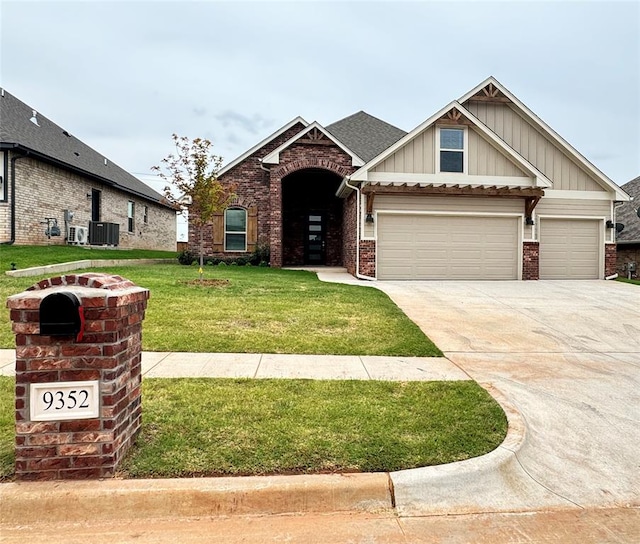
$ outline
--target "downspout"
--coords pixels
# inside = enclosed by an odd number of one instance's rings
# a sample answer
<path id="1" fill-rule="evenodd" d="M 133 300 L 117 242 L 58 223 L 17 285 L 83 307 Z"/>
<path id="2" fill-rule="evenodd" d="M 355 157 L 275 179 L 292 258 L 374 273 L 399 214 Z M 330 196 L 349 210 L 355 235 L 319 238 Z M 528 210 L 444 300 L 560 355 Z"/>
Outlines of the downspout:
<path id="1" fill-rule="evenodd" d="M 355 274 L 356 278 L 366 280 L 376 280 L 376 278 L 364 275 L 359 273 L 360 255 L 360 236 L 361 214 L 360 210 L 361 204 L 361 192 L 359 187 L 350 184 L 350 176 L 344 177 L 345 186 L 355 190 L 357 195 L 356 210 L 357 217 L 356 230 L 356 267 Z"/>
<path id="2" fill-rule="evenodd" d="M 11 218 L 11 237 L 9 241 L 0 242 L 0 245 L 12 245 L 15 243 L 16 233 L 15 217 L 16 199 L 15 189 L 16 185 L 16 175 L 15 164 L 17 160 L 25 158 L 28 156 L 29 152 L 27 152 L 23 155 L 16 155 L 11 158 L 11 204 L 10 208 Z"/>

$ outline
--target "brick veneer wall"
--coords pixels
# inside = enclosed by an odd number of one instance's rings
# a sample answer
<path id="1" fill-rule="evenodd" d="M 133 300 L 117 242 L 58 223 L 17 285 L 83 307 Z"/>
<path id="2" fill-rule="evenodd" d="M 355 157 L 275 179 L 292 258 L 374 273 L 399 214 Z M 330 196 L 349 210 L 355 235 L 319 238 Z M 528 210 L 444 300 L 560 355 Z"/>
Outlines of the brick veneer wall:
<path id="1" fill-rule="evenodd" d="M 539 280 L 539 242 L 523 242 L 523 265 L 522 280 Z"/>
<path id="2" fill-rule="evenodd" d="M 636 268 L 635 277 L 639 277 L 640 273 L 640 243 L 636 244 L 618 244 L 616 254 L 617 252 L 617 272 L 625 277 L 628 277 L 627 264 L 631 262 L 636 262 Z"/>
<path id="3" fill-rule="evenodd" d="M 271 152 L 305 128 L 303 124 L 298 123 L 257 150 L 241 162 L 219 177 L 220 181 L 224 183 L 231 183 L 236 185 L 236 194 L 248 205 L 256 205 L 258 213 L 257 219 L 258 223 L 258 242 L 265 242 L 269 241 L 270 204 L 269 181 L 269 173 L 261 168 L 260 159 Z M 213 251 L 213 238 L 212 225 L 204 227 L 203 238 L 204 254 L 208 256 L 224 256 Z M 189 227 L 189 250 L 199 253 L 199 234 L 190 222 Z M 228 256 L 240 256 L 239 252 L 228 253 Z"/>
<path id="4" fill-rule="evenodd" d="M 376 271 L 376 242 L 373 240 L 362 240 L 360 243 L 360 274 L 361 274 L 374 278 Z"/>
<path id="5" fill-rule="evenodd" d="M 605 277 L 607 277 L 615 274 L 617 269 L 617 248 L 616 244 L 605 244 Z"/>
<path id="6" fill-rule="evenodd" d="M 342 250 L 342 255 L 343 265 L 351 275 L 355 275 L 356 271 L 357 215 L 357 193 L 353 190 L 350 195 L 345 199 L 343 206 L 343 227 Z"/>
<path id="7" fill-rule="evenodd" d="M 88 226 L 91 216 L 91 200 L 86 196 L 93 189 L 101 190 L 101 221 L 120 224 L 120 248 L 154 249 L 176 251 L 176 216 L 174 211 L 144 199 L 131 195 L 30 157 L 15 160 L 16 174 L 16 244 L 33 245 L 65 244 L 64 219 L 64 209 L 75 212 L 71 225 Z M 10 238 L 10 203 L 11 195 L 9 186 L 7 202 L 0 202 L 0 218 L 7 218 L 0 223 L 0 242 Z M 46 226 L 41 223 L 45 217 L 55 217 L 62 232 L 61 236 L 48 239 L 45 235 Z M 127 233 L 128 224 L 127 209 L 129 199 L 135 203 L 134 233 Z M 143 206 L 149 207 L 148 224 L 143 221 Z"/>
<path id="8" fill-rule="evenodd" d="M 112 476 L 140 429 L 141 415 L 141 332 L 149 291 L 119 276 L 89 273 L 80 275 L 67 275 L 41 281 L 25 292 L 12 296 L 7 301 L 16 338 L 16 396 L 15 407 L 16 429 L 16 479 L 23 480 L 102 478 Z M 100 414 L 99 418 L 62 421 L 30 421 L 30 383 L 99 380 L 100 396 Z M 72 337 L 44 336 L 39 335 L 39 308 L 42 299 L 51 293 L 61 290 L 74 293 L 81 301 L 85 318 L 84 338 L 78 342 Z"/>

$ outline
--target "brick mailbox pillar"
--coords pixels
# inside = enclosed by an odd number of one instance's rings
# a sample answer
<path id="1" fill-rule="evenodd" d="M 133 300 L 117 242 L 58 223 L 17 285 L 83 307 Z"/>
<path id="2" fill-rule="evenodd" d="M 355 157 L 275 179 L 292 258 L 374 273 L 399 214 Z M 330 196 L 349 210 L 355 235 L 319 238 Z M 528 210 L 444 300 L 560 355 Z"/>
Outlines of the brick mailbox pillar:
<path id="1" fill-rule="evenodd" d="M 79 275 L 67 275 L 41 281 L 24 292 L 10 297 L 7 302 L 16 338 L 16 479 L 21 480 L 38 480 L 100 478 L 112 476 L 139 431 L 141 422 L 141 329 L 149 295 L 148 291 L 119 276 L 106 274 L 88 273 Z"/>

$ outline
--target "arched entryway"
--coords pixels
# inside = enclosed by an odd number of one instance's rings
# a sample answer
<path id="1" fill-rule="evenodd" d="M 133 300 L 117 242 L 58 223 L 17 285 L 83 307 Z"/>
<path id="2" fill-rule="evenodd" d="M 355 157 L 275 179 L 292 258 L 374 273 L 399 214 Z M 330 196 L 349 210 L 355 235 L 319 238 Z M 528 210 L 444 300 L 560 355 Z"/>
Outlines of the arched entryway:
<path id="1" fill-rule="evenodd" d="M 316 266 L 342 266 L 342 244 L 343 200 L 335 196 L 342 179 L 342 177 L 331 171 L 319 168 L 305 168 L 291 173 L 282 178 L 282 254 L 284 266 L 316 265 Z"/>

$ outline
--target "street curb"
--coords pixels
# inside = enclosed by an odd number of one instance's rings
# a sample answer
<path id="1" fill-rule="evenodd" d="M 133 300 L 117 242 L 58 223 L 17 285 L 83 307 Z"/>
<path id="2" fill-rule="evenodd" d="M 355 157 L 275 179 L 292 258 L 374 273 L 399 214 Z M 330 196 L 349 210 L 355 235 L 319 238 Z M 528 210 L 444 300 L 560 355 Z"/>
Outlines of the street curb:
<path id="1" fill-rule="evenodd" d="M 326 513 L 352 511 L 367 512 L 382 512 L 394 509 L 389 475 L 385 473 L 359 473 L 323 475 L 235 477 L 149 480 L 59 481 L 51 482 L 19 482 L 0 484 L 0 523 L 16 525 L 53 522 L 80 522 L 117 519 L 124 520 L 156 519 L 172 517 L 215 517 L 235 515 L 267 515 L 293 513 Z"/>

